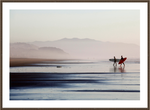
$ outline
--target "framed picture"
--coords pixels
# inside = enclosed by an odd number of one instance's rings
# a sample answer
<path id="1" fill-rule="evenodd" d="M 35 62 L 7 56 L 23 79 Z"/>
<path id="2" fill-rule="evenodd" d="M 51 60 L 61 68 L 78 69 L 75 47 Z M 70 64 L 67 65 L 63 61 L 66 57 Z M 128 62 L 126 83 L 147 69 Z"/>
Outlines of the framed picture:
<path id="1" fill-rule="evenodd" d="M 2 102 L 2 108 L 148 108 L 148 29 L 148 1 L 146 2 L 68 2 L 2 2 L 2 55 Z"/>

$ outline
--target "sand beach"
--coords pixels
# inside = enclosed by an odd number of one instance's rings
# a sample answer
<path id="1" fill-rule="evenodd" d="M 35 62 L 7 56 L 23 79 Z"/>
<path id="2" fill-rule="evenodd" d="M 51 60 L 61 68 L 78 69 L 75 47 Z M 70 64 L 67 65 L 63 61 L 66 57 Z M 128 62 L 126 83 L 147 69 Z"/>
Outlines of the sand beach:
<path id="1" fill-rule="evenodd" d="M 10 67 L 21 66 L 25 66 L 36 63 L 40 63 L 44 61 L 61 61 L 63 60 L 55 59 L 46 59 L 32 58 L 10 58 Z"/>
<path id="2" fill-rule="evenodd" d="M 10 76 L 10 100 L 140 100 L 140 80 L 139 63 L 135 62 L 127 62 L 125 68 L 120 68 L 120 66 L 114 67 L 111 65 L 114 63 L 107 61 L 101 61 L 67 60 L 53 60 L 47 59 L 49 60 L 43 59 L 11 59 Z"/>

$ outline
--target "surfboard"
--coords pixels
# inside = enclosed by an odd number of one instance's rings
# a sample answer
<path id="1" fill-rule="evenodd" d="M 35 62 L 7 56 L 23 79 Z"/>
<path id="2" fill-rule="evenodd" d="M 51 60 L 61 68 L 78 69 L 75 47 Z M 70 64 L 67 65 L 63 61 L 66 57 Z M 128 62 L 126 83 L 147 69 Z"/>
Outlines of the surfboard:
<path id="1" fill-rule="evenodd" d="M 116 59 L 116 62 L 119 62 L 120 60 L 121 59 Z M 114 59 L 110 59 L 108 60 L 114 62 Z"/>
<path id="2" fill-rule="evenodd" d="M 127 58 L 125 58 L 127 57 L 123 58 L 123 60 L 120 60 L 118 64 L 122 64 Z"/>

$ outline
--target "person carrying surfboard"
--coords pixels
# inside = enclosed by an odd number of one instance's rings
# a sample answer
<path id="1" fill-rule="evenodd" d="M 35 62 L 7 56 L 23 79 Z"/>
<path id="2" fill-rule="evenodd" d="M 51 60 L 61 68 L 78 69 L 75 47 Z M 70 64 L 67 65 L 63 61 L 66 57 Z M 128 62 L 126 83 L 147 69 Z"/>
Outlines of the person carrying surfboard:
<path id="1" fill-rule="evenodd" d="M 123 56 L 121 54 L 121 59 L 123 62 L 124 60 Z M 124 62 L 123 63 L 122 62 L 120 66 L 122 66 L 122 64 L 125 66 Z"/>
<path id="2" fill-rule="evenodd" d="M 116 61 L 117 61 L 114 55 L 114 62 L 113 67 L 116 63 L 116 67 L 117 65 Z"/>
<path id="3" fill-rule="evenodd" d="M 120 64 L 120 68 L 121 67 L 123 63 L 124 67 L 126 65 L 124 63 L 127 58 L 126 56 L 124 59 L 122 55 L 121 58 L 118 64 Z"/>

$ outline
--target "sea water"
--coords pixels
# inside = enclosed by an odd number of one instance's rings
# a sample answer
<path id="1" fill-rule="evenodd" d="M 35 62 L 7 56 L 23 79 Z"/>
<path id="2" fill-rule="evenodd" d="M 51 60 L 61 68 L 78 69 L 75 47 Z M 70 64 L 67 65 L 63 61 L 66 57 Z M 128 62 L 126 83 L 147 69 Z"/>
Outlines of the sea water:
<path id="1" fill-rule="evenodd" d="M 61 61 L 57 62 L 53 61 L 49 62 L 50 61 L 34 64 L 32 64 L 28 66 L 15 67 L 11 67 L 10 70 L 11 73 L 15 72 L 19 73 L 19 72 L 23 73 L 22 72 L 39 72 L 54 73 L 68 73 L 73 72 L 71 73 L 86 72 L 140 72 L 140 62 L 130 61 L 129 63 L 129 61 L 125 63 L 127 65 L 123 66 L 125 65 L 119 66 L 121 65 L 115 66 L 113 66 L 113 62 L 105 61 L 99 61 L 83 60 L 75 60 L 71 61 L 67 60 L 68 61 Z"/>
<path id="2" fill-rule="evenodd" d="M 140 61 L 126 61 L 124 66 L 116 65 L 118 66 L 113 66 L 113 62 L 106 61 L 92 60 L 65 60 L 67 61 L 41 62 L 43 63 L 32 64 L 28 66 L 14 67 L 10 67 L 10 100 L 140 100 Z"/>

